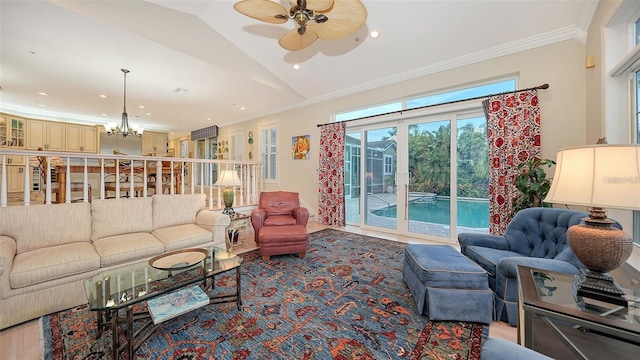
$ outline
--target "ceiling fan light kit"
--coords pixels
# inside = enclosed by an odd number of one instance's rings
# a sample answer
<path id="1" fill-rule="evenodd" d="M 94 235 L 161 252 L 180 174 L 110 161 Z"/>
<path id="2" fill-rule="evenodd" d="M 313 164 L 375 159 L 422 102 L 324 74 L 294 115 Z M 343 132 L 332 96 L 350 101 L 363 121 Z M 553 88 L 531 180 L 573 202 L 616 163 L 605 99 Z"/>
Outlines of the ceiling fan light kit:
<path id="1" fill-rule="evenodd" d="M 361 0 L 289 0 L 291 7 L 289 12 L 280 4 L 270 0 L 241 0 L 234 5 L 234 9 L 242 14 L 261 21 L 274 24 L 284 24 L 291 18 L 296 24 L 296 28 L 288 31 L 281 36 L 279 40 L 280 47 L 292 51 L 301 50 L 311 45 L 319 38 L 326 40 L 339 40 L 355 32 L 366 22 L 367 12 Z"/>

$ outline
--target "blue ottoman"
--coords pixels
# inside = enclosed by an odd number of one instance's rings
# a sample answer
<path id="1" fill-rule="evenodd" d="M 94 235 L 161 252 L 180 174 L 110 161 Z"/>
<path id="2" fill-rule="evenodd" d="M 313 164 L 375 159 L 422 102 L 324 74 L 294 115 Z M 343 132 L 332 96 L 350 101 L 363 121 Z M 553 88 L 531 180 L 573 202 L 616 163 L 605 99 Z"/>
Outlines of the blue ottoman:
<path id="1" fill-rule="evenodd" d="M 483 323 L 487 324 L 491 323 L 493 316 L 493 302 L 494 296 L 488 285 L 488 275 L 480 266 L 468 259 L 453 247 L 448 245 L 408 244 L 405 248 L 405 256 L 403 266 L 403 279 L 410 290 L 420 313 L 429 317 L 430 320 L 438 320 L 447 321 L 452 320 Z"/>

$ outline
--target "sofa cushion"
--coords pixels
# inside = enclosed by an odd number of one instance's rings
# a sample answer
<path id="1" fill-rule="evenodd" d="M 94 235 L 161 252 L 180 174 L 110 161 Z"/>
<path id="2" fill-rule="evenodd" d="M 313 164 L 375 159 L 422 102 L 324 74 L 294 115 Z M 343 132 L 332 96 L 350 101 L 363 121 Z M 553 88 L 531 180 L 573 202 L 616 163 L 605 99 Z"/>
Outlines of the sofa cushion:
<path id="1" fill-rule="evenodd" d="M 100 258 L 91 244 L 87 242 L 77 242 L 43 248 L 26 252 L 16 255 L 10 275 L 10 283 L 12 288 L 19 288 L 87 272 L 100 268 Z M 50 207 L 59 207 L 57 205 Z"/>
<path id="2" fill-rule="evenodd" d="M 171 226 L 187 224 L 196 224 L 196 214 L 205 208 L 206 204 L 206 194 L 166 195 L 159 194 L 152 197 L 153 205 L 153 229 L 159 229 Z"/>
<path id="3" fill-rule="evenodd" d="M 143 232 L 139 233 L 134 233 L 124 234 L 100 238 L 95 240 L 93 244 L 97 252 L 100 256 L 100 263 L 102 267 L 106 267 L 143 259 L 149 258 L 159 254 L 163 253 L 164 247 L 162 243 L 149 233 Z"/>
<path id="4" fill-rule="evenodd" d="M 0 221 L 4 230 L 1 234 L 13 238 L 16 242 L 16 250 L 17 254 L 48 247 L 80 242 L 89 242 L 91 233 L 91 212 L 89 203 L 78 203 L 68 204 L 64 203 L 53 206 L 38 205 L 24 206 L 12 206 L 0 208 Z"/>
<path id="5" fill-rule="evenodd" d="M 497 265 L 502 258 L 509 257 L 521 257 L 523 256 L 519 253 L 506 250 L 502 250 L 477 246 L 468 246 L 466 256 L 473 261 L 481 266 L 484 270 L 488 272 L 490 277 L 495 277 L 497 273 Z"/>
<path id="6" fill-rule="evenodd" d="M 94 200 L 91 204 L 91 213 L 93 218 L 91 238 L 94 241 L 101 238 L 117 235 L 142 232 L 150 233 L 152 230 L 152 211 L 151 206 L 152 202 L 151 198 L 145 198 L 110 199 Z"/>
<path id="7" fill-rule="evenodd" d="M 164 251 L 166 252 L 201 245 L 212 245 L 213 234 L 209 231 L 195 224 L 185 224 L 153 230 L 152 234 L 164 245 Z"/>

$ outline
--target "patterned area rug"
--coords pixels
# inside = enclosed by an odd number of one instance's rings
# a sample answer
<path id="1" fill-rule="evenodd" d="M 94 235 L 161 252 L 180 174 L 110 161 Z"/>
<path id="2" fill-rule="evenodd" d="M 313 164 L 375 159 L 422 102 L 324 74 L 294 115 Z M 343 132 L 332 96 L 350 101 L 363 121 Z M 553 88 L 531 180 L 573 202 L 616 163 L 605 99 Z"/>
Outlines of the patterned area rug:
<path id="1" fill-rule="evenodd" d="M 377 359 L 479 359 L 482 335 L 488 331 L 488 327 L 477 324 L 453 322 L 431 322 L 419 314 L 401 275 L 405 244 L 328 229 L 311 234 L 307 258 L 301 259 L 290 255 L 273 257 L 269 262 L 262 261 L 257 250 L 243 254 L 242 277 L 242 311 L 237 311 L 235 303 L 206 306 L 166 322 L 137 352 L 136 359 Z M 109 330 L 96 340 L 96 317 L 84 304 L 78 307 L 42 317 L 45 359 L 98 359 L 110 357 L 111 346 Z M 216 288 L 224 293 L 236 285 L 234 273 L 216 278 Z"/>

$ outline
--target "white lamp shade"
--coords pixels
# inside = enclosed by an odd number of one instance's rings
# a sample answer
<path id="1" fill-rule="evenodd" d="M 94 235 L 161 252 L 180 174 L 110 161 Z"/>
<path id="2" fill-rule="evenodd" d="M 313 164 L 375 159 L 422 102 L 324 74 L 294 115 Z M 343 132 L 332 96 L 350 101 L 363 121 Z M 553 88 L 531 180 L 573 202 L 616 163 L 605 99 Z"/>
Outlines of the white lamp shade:
<path id="1" fill-rule="evenodd" d="M 613 208 L 635 210 L 640 210 L 640 145 L 593 145 L 581 147 L 563 149 L 557 152 L 556 166 L 551 187 L 544 201 L 549 203 L 581 205 L 592 207 Z"/>
<path id="2" fill-rule="evenodd" d="M 220 186 L 237 186 L 241 183 L 236 171 L 234 170 L 222 170 L 220 173 L 215 185 Z"/>

